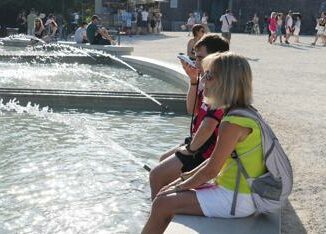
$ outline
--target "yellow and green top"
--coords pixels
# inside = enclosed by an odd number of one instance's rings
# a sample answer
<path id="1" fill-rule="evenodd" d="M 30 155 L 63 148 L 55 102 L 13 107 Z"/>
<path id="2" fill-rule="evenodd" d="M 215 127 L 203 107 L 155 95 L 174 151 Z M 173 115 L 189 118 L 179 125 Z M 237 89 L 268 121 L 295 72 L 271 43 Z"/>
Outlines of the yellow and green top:
<path id="1" fill-rule="evenodd" d="M 252 132 L 241 142 L 237 142 L 235 149 L 245 169 L 250 177 L 254 178 L 258 177 L 266 172 L 266 168 L 263 161 L 262 140 L 261 132 L 259 124 L 254 120 L 250 118 L 246 117 L 232 116 L 225 116 L 221 122 L 227 122 L 252 129 Z M 237 165 L 236 161 L 229 156 L 226 161 L 221 170 L 219 174 L 215 179 L 215 183 L 225 188 L 230 190 L 234 190 L 236 185 Z M 239 189 L 239 193 L 250 194 L 250 188 L 243 175 L 241 174 Z"/>

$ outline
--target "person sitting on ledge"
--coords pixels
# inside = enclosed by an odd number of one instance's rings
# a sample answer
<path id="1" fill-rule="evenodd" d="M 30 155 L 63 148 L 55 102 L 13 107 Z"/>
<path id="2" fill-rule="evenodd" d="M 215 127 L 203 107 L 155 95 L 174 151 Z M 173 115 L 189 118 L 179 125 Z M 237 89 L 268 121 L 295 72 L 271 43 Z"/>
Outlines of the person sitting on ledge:
<path id="1" fill-rule="evenodd" d="M 43 38 L 44 41 L 48 43 L 52 42 L 56 42 L 57 40 L 57 31 L 58 27 L 56 22 L 55 21 L 53 17 L 47 20 L 47 24 L 45 25 L 47 33 Z"/>
<path id="2" fill-rule="evenodd" d="M 97 15 L 93 15 L 91 19 L 91 23 L 87 26 L 86 32 L 88 41 L 91 43 L 89 44 L 100 45 L 114 45 L 115 43 L 111 36 L 110 36 L 108 32 L 104 27 L 100 28 L 99 29 L 98 24 L 100 19 Z"/>
<path id="3" fill-rule="evenodd" d="M 42 39 L 45 34 L 45 30 L 42 20 L 40 18 L 36 18 L 34 22 L 34 36 L 40 39 Z"/>
<path id="4" fill-rule="evenodd" d="M 149 218 L 142 231 L 143 234 L 156 233 L 163 233 L 175 214 L 180 214 L 197 215 L 211 217 L 236 218 L 249 216 L 255 213 L 256 209 L 250 193 L 250 187 L 243 176 L 240 177 L 237 203 L 234 216 L 231 212 L 233 197 L 236 185 L 237 169 L 237 165 L 231 157 L 232 152 L 236 150 L 239 155 L 246 154 L 241 160 L 243 166 L 251 178 L 255 178 L 265 173 L 266 169 L 263 160 L 262 138 L 259 125 L 252 119 L 244 117 L 234 116 L 227 116 L 228 111 L 238 107 L 247 108 L 252 104 L 252 73 L 248 62 L 244 57 L 228 52 L 223 53 L 215 53 L 207 56 L 203 61 L 203 66 L 205 71 L 204 82 L 205 101 L 213 108 L 220 107 L 224 107 L 226 114 L 222 120 L 219 129 L 219 136 L 210 158 L 185 176 L 176 180 L 168 185 L 162 188 L 154 200 L 152 206 Z M 214 183 L 207 183 L 213 178 Z"/>
<path id="5" fill-rule="evenodd" d="M 182 66 L 189 77 L 189 85 L 186 104 L 188 113 L 193 115 L 191 123 L 191 137 L 187 137 L 184 143 L 173 148 L 164 153 L 160 158 L 160 163 L 150 171 L 150 177 L 151 194 L 152 200 L 154 199 L 161 188 L 167 185 L 179 177 L 182 173 L 187 172 L 192 170 L 202 163 L 205 159 L 209 158 L 214 148 L 218 133 L 219 123 L 224 114 L 223 109 L 217 108 L 211 108 L 203 101 L 204 95 L 203 85 L 201 78 L 204 74 L 203 70 L 200 63 L 207 55 L 217 52 L 224 52 L 229 50 L 229 42 L 215 33 L 203 36 L 199 41 L 197 41 L 194 47 L 196 58 L 196 68 L 191 67 L 184 62 L 182 62 Z"/>
<path id="6" fill-rule="evenodd" d="M 86 32 L 86 28 L 87 24 L 86 22 L 82 22 L 80 25 L 80 26 L 75 32 L 74 38 L 76 43 L 86 43 L 88 42 Z"/>

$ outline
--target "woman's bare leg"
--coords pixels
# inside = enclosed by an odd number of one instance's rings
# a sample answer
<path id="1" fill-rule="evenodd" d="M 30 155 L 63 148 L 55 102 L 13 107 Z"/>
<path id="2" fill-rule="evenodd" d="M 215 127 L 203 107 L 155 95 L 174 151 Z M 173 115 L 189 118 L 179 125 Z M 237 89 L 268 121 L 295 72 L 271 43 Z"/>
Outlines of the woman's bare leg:
<path id="1" fill-rule="evenodd" d="M 183 165 L 179 159 L 173 154 L 173 155 L 160 162 L 161 163 L 151 170 L 149 178 L 150 182 L 151 192 L 152 201 L 154 199 L 156 195 L 160 190 L 160 189 L 166 185 L 167 185 L 172 182 L 180 176 L 182 167 Z"/>
<path id="2" fill-rule="evenodd" d="M 195 191 L 186 191 L 184 192 L 175 193 L 157 197 L 155 199 L 153 202 L 151 211 L 150 216 L 142 231 L 142 234 L 151 234 L 153 233 L 158 234 L 163 233 L 172 219 L 175 214 L 203 215 L 203 213 L 198 202 Z"/>

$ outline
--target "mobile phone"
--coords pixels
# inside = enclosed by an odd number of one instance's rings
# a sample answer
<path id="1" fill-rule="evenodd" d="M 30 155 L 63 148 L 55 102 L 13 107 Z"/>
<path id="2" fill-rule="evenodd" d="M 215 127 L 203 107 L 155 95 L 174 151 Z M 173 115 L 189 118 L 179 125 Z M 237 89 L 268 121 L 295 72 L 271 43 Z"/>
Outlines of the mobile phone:
<path id="1" fill-rule="evenodd" d="M 187 63 L 189 65 L 194 68 L 196 68 L 196 66 L 195 61 L 191 60 L 188 56 L 181 54 L 180 54 L 176 57 L 183 61 Z"/>

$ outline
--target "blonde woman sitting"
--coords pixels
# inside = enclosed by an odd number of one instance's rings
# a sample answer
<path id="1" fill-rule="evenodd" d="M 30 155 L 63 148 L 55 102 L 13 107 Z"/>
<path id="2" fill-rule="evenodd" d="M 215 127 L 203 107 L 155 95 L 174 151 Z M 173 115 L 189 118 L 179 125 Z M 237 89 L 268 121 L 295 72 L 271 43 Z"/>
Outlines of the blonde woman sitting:
<path id="1" fill-rule="evenodd" d="M 162 189 L 153 201 L 152 207 L 149 218 L 142 232 L 143 234 L 150 233 L 163 233 L 175 214 L 181 214 L 200 215 L 210 217 L 237 218 L 249 216 L 254 213 L 256 209 L 252 200 L 249 186 L 243 176 L 241 178 L 237 203 L 234 215 L 231 215 L 231 209 L 235 186 L 237 171 L 237 165 L 231 157 L 231 152 L 236 151 L 238 155 L 248 152 L 245 157 L 241 159 L 243 165 L 250 177 L 256 178 L 266 172 L 263 161 L 262 146 L 262 141 L 260 132 L 260 128 L 256 122 L 250 118 L 231 116 L 226 115 L 221 122 L 219 130 L 219 137 L 217 141 L 211 157 L 191 172 L 183 175 L 182 179 L 178 179 Z M 252 101 L 252 73 L 248 62 L 244 57 L 228 52 L 219 54 L 217 53 L 210 55 L 203 60 L 203 65 L 205 70 L 204 83 L 204 91 L 205 101 L 214 108 L 219 107 L 224 107 L 226 112 L 238 107 L 249 107 Z M 206 183 L 213 179 L 214 183 L 208 184 Z"/>

